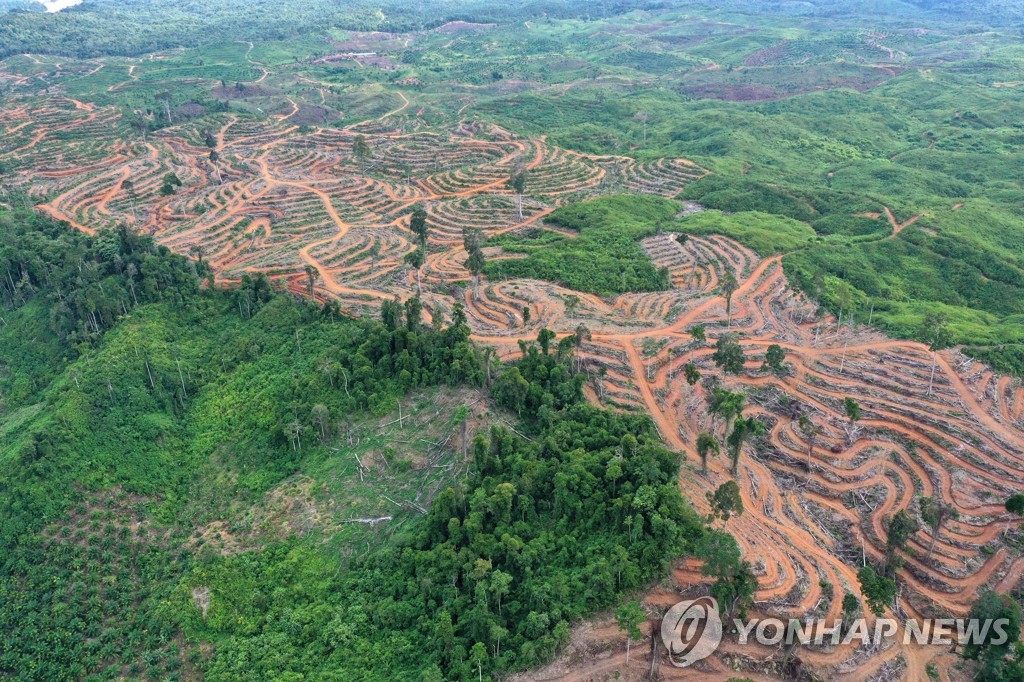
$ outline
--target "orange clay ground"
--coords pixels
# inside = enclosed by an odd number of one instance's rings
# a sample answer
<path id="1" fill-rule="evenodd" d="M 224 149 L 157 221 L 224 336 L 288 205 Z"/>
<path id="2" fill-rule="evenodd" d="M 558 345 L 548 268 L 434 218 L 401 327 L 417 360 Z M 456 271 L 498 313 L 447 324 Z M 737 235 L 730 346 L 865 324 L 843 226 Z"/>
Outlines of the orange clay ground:
<path id="1" fill-rule="evenodd" d="M 788 287 L 779 258 L 763 260 L 729 238 L 657 236 L 642 242 L 655 266 L 670 268 L 674 289 L 605 299 L 584 294 L 570 319 L 564 301 L 573 291 L 535 280 L 483 282 L 477 290 L 450 286 L 468 280 L 461 228 L 474 226 L 489 234 L 544 226 L 543 217 L 562 203 L 609 192 L 634 191 L 671 197 L 706 172 L 682 158 L 640 163 L 630 158 L 585 156 L 478 121 L 461 121 L 447 129 L 429 128 L 417 117 L 417 106 L 399 92 L 396 107 L 381 117 L 341 129 L 292 126 L 287 112 L 261 120 L 228 113 L 141 137 L 126 133 L 116 111 L 57 95 L 9 101 L 0 111 L 0 160 L 17 162 L 16 181 L 39 202 L 39 208 L 87 233 L 126 222 L 182 254 L 201 255 L 214 266 L 219 281 L 232 282 L 247 272 L 265 271 L 299 293 L 306 290 L 307 265 L 316 270 L 315 297 L 337 300 L 353 314 L 373 314 L 383 299 L 415 293 L 415 278 L 402 258 L 413 249 L 408 210 L 419 202 L 429 211 L 430 255 L 421 274 L 427 312 L 444 317 L 460 297 L 477 340 L 512 358 L 520 338 L 533 338 L 542 326 L 566 335 L 584 323 L 593 335 L 580 352 L 589 398 L 617 408 L 649 412 L 666 443 L 689 457 L 679 484 L 698 509 L 705 512 L 705 494 L 729 478 L 725 458 L 712 460 L 707 477 L 698 473 L 693 445 L 698 432 L 709 427 L 704 393 L 683 381 L 681 368 L 691 360 L 707 375 L 716 374 L 709 345 L 698 345 L 686 331 L 696 323 L 707 324 L 710 343 L 726 330 L 725 302 L 716 292 L 722 274 L 730 269 L 742 285 L 733 297 L 731 329 L 740 332 L 748 360 L 745 376 L 725 379 L 726 386 L 747 391 L 750 410 L 771 425 L 769 436 L 742 456 L 739 476 L 746 512 L 728 524 L 759 574 L 758 614 L 837 616 L 844 591 L 859 592 L 856 572 L 862 560 L 883 555 L 886 518 L 925 494 L 954 505 L 961 517 L 944 525 L 929 563 L 921 562 L 931 538 L 924 529 L 912 540 L 897 615 L 964 615 L 983 585 L 1009 591 L 1019 583 L 1024 561 L 1013 547 L 1019 522 L 1005 513 L 1001 502 L 1024 482 L 1023 394 L 1018 384 L 951 350 L 938 354 L 930 393 L 933 355 L 926 347 L 816 316 L 814 305 Z M 927 679 L 926 666 L 933 662 L 941 679 L 956 679 L 955 656 L 937 648 L 895 645 L 877 650 L 801 650 L 798 657 L 824 679 Z M 604 680 L 621 671 L 638 680 L 650 668 L 647 643 L 634 645 L 629 671 L 624 670 L 625 640 L 606 623 L 581 625 L 569 654 L 529 679 Z M 718 655 L 700 664 L 700 677 L 709 681 L 741 676 L 768 680 L 779 651 L 726 644 Z M 657 611 L 702 588 L 697 563 L 688 560 L 645 598 L 654 622 Z M 822 429 L 807 471 L 807 444 L 783 398 L 795 400 Z M 764 351 L 772 342 L 783 346 L 794 371 L 783 379 L 758 371 Z M 506 181 L 514 168 L 530 170 L 521 220 Z M 859 401 L 865 416 L 852 429 L 841 405 L 847 395 Z M 159 194 L 162 177 L 172 171 L 185 183 L 173 197 Z M 358 164 L 351 153 L 357 135 L 366 136 L 373 158 Z M 660 665 L 662 679 L 691 679 L 697 673 Z M 214 166 L 203 140 L 205 130 L 214 134 L 219 160 Z M 524 305 L 532 311 L 530 324 L 521 324 Z M 488 248 L 488 258 L 510 257 Z"/>

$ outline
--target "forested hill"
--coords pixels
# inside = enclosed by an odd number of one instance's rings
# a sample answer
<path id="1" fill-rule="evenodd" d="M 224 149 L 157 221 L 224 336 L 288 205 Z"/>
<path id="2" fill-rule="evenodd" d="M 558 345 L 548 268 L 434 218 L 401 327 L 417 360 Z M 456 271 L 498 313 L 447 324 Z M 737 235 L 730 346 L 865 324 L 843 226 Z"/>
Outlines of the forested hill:
<path id="1" fill-rule="evenodd" d="M 908 26 L 924 21 L 953 25 L 964 23 L 1009 28 L 1024 23 L 1024 11 L 1018 3 L 996 0 L 973 2 L 922 0 L 914 2 L 863 0 L 814 0 L 810 2 L 762 2 L 758 0 L 729 0 L 723 3 L 687 0 L 607 0 L 599 2 L 576 2 L 572 0 L 535 0 L 513 3 L 487 1 L 468 3 L 457 0 L 436 0 L 426 5 L 395 0 L 300 1 L 202 2 L 195 0 L 94 0 L 54 13 L 42 12 L 43 6 L 30 0 L 0 0 L 0 58 L 22 53 L 53 54 L 85 58 L 107 55 L 138 55 L 154 51 L 237 41 L 307 40 L 318 35 L 322 44 L 332 31 L 408 32 L 432 29 L 450 22 L 514 25 L 532 20 L 546 22 L 562 19 L 596 19 L 616 16 L 635 10 L 681 9 L 701 13 L 712 12 L 727 20 L 752 15 L 831 18 L 869 17 L 879 25 Z"/>
<path id="2" fill-rule="evenodd" d="M 60 54 L 84 58 L 106 55 L 136 55 L 161 50 L 241 40 L 267 41 L 303 39 L 316 34 L 324 45 L 328 30 L 398 32 L 427 30 L 456 20 L 476 23 L 519 22 L 535 19 L 595 18 L 614 15 L 634 9 L 665 6 L 661 0 L 619 0 L 595 3 L 582 3 L 571 0 L 537 0 L 522 3 L 482 2 L 466 3 L 459 0 L 440 0 L 429 3 L 413 3 L 396 0 L 297 1 L 205 2 L 197 0 L 94 0 L 58 13 L 16 11 L 0 16 L 0 58 L 19 53 Z"/>
<path id="3" fill-rule="evenodd" d="M 542 663 L 567 639 L 570 623 L 664 574 L 668 560 L 706 546 L 721 556 L 717 590 L 743 604 L 753 583 L 731 537 L 707 530 L 678 492 L 679 456 L 662 447 L 647 416 L 601 411 L 582 402 L 581 379 L 571 371 L 573 338 L 555 344 L 545 332 L 515 365 L 503 366 L 469 342 L 465 318 L 457 308 L 449 325 L 424 326 L 416 299 L 385 304 L 383 322 L 351 319 L 275 291 L 263 276 L 228 292 L 199 288 L 204 268 L 125 230 L 90 237 L 27 212 L 0 212 L 0 272 L 5 273 L 0 349 L 0 586 L 0 670 L 16 679 L 228 679 L 467 679 Z M 461 447 L 419 453 L 396 450 L 413 432 L 391 435 L 398 400 L 411 423 L 428 408 L 429 421 L 469 438 Z M 442 414 L 444 397 L 468 392 L 489 397 Z M 432 500 L 414 496 L 421 489 L 439 492 Z"/>

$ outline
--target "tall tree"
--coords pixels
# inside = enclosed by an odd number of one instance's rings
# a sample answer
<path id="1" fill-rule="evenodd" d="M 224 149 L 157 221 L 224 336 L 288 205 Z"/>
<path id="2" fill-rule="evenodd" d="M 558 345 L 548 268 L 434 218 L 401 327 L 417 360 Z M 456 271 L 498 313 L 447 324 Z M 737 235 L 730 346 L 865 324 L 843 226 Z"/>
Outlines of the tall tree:
<path id="1" fill-rule="evenodd" d="M 893 578 L 902 564 L 903 560 L 900 554 L 906 547 L 909 540 L 919 529 L 919 523 L 904 510 L 899 510 L 888 521 L 884 573 L 886 577 Z"/>
<path id="2" fill-rule="evenodd" d="M 782 376 L 786 374 L 785 359 L 785 352 L 779 344 L 772 344 L 768 346 L 760 371 L 770 371 L 778 376 Z"/>
<path id="3" fill-rule="evenodd" d="M 143 139 L 143 145 L 148 143 L 147 137 L 148 133 L 151 129 L 151 123 L 148 118 L 147 119 L 143 113 L 138 115 L 134 115 L 128 118 L 128 122 L 130 127 L 141 135 Z"/>
<path id="4" fill-rule="evenodd" d="M 482 248 L 483 242 L 484 240 L 482 230 L 468 226 L 464 226 L 462 231 L 464 248 L 467 252 L 471 252 L 475 249 Z"/>
<path id="5" fill-rule="evenodd" d="M 580 302 L 580 297 L 574 294 L 572 294 L 564 298 L 566 314 L 571 318 L 574 318 L 578 306 Z"/>
<path id="6" fill-rule="evenodd" d="M 743 512 L 742 494 L 738 485 L 733 479 L 722 484 L 712 493 L 707 493 L 707 498 L 711 509 L 710 520 L 719 519 L 723 520 L 723 526 L 727 525 L 729 519 L 733 516 L 740 516 Z"/>
<path id="7" fill-rule="evenodd" d="M 725 426 L 723 433 L 728 434 L 733 419 L 740 415 L 743 409 L 746 397 L 745 393 L 739 392 L 733 392 L 717 387 L 713 391 L 711 399 L 708 406 L 709 411 L 713 416 L 723 419 Z"/>
<path id="8" fill-rule="evenodd" d="M 584 324 L 580 323 L 576 328 L 573 337 L 574 352 L 573 356 L 574 370 L 578 372 L 582 361 L 581 352 L 583 344 L 592 340 L 592 334 L 588 327 Z"/>
<path id="9" fill-rule="evenodd" d="M 690 362 L 684 366 L 684 373 L 685 379 L 688 385 L 693 386 L 700 381 L 702 374 L 694 363 Z"/>
<path id="10" fill-rule="evenodd" d="M 217 173 L 218 183 L 222 185 L 223 181 L 220 169 L 218 164 L 219 160 L 219 154 L 215 148 L 209 152 L 209 159 L 211 163 L 214 167 Z"/>
<path id="11" fill-rule="evenodd" d="M 482 249 L 484 239 L 483 234 L 479 229 L 466 226 L 463 229 L 463 245 L 468 255 L 465 265 L 472 275 L 472 283 L 474 296 L 478 294 L 479 278 L 485 266 L 485 259 Z"/>
<path id="12" fill-rule="evenodd" d="M 732 472 L 733 476 L 738 475 L 738 465 L 743 446 L 750 438 L 764 433 L 765 429 L 764 424 L 754 417 L 744 417 L 740 416 L 734 421 L 732 431 L 729 435 L 727 442 L 730 452 L 732 463 Z"/>
<path id="13" fill-rule="evenodd" d="M 716 530 L 709 529 L 699 543 L 696 550 L 696 556 L 704 562 L 700 572 L 704 575 L 715 578 L 710 594 L 718 601 L 720 608 L 727 619 L 738 613 L 740 618 L 745 618 L 747 609 L 753 602 L 754 591 L 757 587 L 757 580 L 749 563 L 741 559 L 740 550 L 734 538 L 729 534 Z"/>
<path id="14" fill-rule="evenodd" d="M 523 221 L 523 214 L 522 210 L 523 200 L 527 179 L 527 170 L 521 167 L 515 170 L 509 178 L 508 185 L 515 193 L 517 198 L 517 205 L 519 220 Z"/>
<path id="15" fill-rule="evenodd" d="M 470 650 L 470 663 L 478 668 L 478 676 L 479 682 L 482 682 L 482 668 L 487 659 L 487 654 L 485 645 L 481 642 L 476 642 Z"/>
<path id="16" fill-rule="evenodd" d="M 353 155 L 356 160 L 361 165 L 373 157 L 373 151 L 367 139 L 364 135 L 361 134 L 356 136 L 353 143 Z"/>
<path id="17" fill-rule="evenodd" d="M 426 211 L 421 205 L 417 204 L 413 209 L 410 215 L 410 229 L 417 237 L 420 242 L 426 242 L 428 237 L 429 227 L 427 221 L 427 215 Z"/>
<path id="18" fill-rule="evenodd" d="M 421 269 L 425 262 L 425 250 L 422 243 L 404 257 L 405 262 L 411 266 L 414 270 L 417 284 L 417 296 L 422 296 L 421 277 Z"/>
<path id="19" fill-rule="evenodd" d="M 419 331 L 422 313 L 422 301 L 417 297 L 411 297 L 405 301 L 405 309 L 406 327 L 408 331 L 413 332 Z"/>
<path id="20" fill-rule="evenodd" d="M 618 608 L 615 612 L 616 622 L 620 630 L 626 634 L 627 642 L 627 647 L 625 665 L 628 666 L 632 640 L 640 640 L 643 635 L 638 626 L 645 620 L 646 616 L 642 608 L 636 600 L 631 600 Z"/>
<path id="21" fill-rule="evenodd" d="M 737 279 L 730 268 L 726 267 L 720 283 L 719 290 L 722 296 L 726 299 L 727 321 L 727 328 L 731 327 L 731 300 L 733 295 L 739 286 Z"/>
<path id="22" fill-rule="evenodd" d="M 310 264 L 305 265 L 305 273 L 307 277 L 307 291 L 310 298 L 314 297 L 314 291 L 315 283 L 319 278 L 320 274 L 318 269 Z"/>
<path id="23" fill-rule="evenodd" d="M 939 498 L 923 496 L 919 500 L 919 506 L 922 519 L 931 531 L 931 538 L 924 562 L 927 564 L 930 560 L 942 525 L 946 520 L 958 518 L 958 513 L 956 509 Z"/>
<path id="24" fill-rule="evenodd" d="M 481 249 L 478 247 L 470 251 L 467 259 L 464 265 L 471 274 L 474 296 L 478 295 L 480 277 L 485 267 L 485 258 Z"/>
<path id="25" fill-rule="evenodd" d="M 937 355 L 938 351 L 953 345 L 953 335 L 948 325 L 948 319 L 946 315 L 940 312 L 927 313 L 924 319 L 920 336 L 928 341 L 931 354 L 931 364 L 929 384 L 927 395 L 931 395 L 933 386 L 937 362 Z"/>
<path id="26" fill-rule="evenodd" d="M 716 341 L 716 349 L 712 357 L 713 361 L 724 373 L 738 375 L 743 372 L 745 360 L 742 348 L 736 339 L 735 334 L 729 333 L 722 336 Z"/>
<path id="27" fill-rule="evenodd" d="M 841 611 L 842 615 L 841 622 L 842 629 L 844 633 L 859 613 L 861 608 L 861 604 L 856 594 L 846 590 L 842 602 Z"/>
<path id="28" fill-rule="evenodd" d="M 870 566 L 864 566 L 858 572 L 858 579 L 861 587 L 861 591 L 871 611 L 877 616 L 884 616 L 885 609 L 895 598 L 897 591 L 895 580 L 879 574 Z"/>
<path id="29" fill-rule="evenodd" d="M 546 356 L 549 352 L 550 342 L 556 338 L 555 332 L 546 328 L 542 328 L 538 334 L 538 342 L 541 347 L 542 351 Z"/>
<path id="30" fill-rule="evenodd" d="M 699 434 L 696 443 L 696 449 L 701 461 L 703 474 L 707 472 L 707 463 L 709 456 L 717 456 L 720 451 L 720 446 L 718 441 L 711 433 L 704 431 Z"/>
<path id="31" fill-rule="evenodd" d="M 402 326 L 403 322 L 403 310 L 402 305 L 397 296 L 393 299 L 383 301 L 381 308 L 381 319 L 386 328 L 392 331 L 396 330 Z"/>
<path id="32" fill-rule="evenodd" d="M 312 407 L 311 416 L 312 423 L 317 426 L 320 433 L 320 439 L 321 443 L 326 442 L 327 436 L 327 424 L 330 418 L 328 408 L 322 404 L 317 404 Z"/>
<path id="33" fill-rule="evenodd" d="M 706 326 L 703 324 L 697 324 L 689 329 L 689 333 L 695 341 L 696 341 L 700 344 L 706 343 Z"/>
<path id="34" fill-rule="evenodd" d="M 801 415 L 798 422 L 798 426 L 807 444 L 807 462 L 806 467 L 809 474 L 811 470 L 813 453 L 817 437 L 820 433 L 820 429 L 808 415 Z"/>
<path id="35" fill-rule="evenodd" d="M 173 97 L 171 93 L 167 91 L 163 91 L 154 95 L 155 99 L 163 104 L 166 117 L 169 125 L 173 125 L 173 121 L 172 119 L 170 105 L 173 99 Z"/>

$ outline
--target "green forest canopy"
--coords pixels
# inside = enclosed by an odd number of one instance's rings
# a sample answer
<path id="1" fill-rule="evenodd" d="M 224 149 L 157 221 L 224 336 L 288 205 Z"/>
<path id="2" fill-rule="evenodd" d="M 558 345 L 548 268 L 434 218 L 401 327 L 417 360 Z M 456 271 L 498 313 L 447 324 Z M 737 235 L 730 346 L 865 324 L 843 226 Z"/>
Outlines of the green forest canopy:
<path id="1" fill-rule="evenodd" d="M 15 290 L 4 289 L 5 318 L 0 347 L 27 351 L 5 356 L 0 421 L 0 568 L 1 667 L 28 679 L 72 679 L 95 675 L 173 679 L 195 669 L 210 680 L 260 677 L 334 679 L 473 679 L 477 663 L 489 672 L 524 668 L 547 660 L 567 638 L 571 622 L 662 576 L 670 559 L 692 551 L 705 526 L 678 492 L 679 455 L 664 448 L 646 415 L 613 413 L 584 403 L 581 378 L 571 372 L 572 339 L 552 346 L 524 344 L 524 359 L 497 368 L 471 343 L 461 310 L 440 330 L 420 323 L 417 300 L 386 303 L 382 321 L 354 320 L 275 291 L 262 275 L 231 291 L 201 290 L 195 264 L 125 230 L 88 237 L 28 212 L 0 212 L 0 263 L 22 276 Z M 349 419 L 388 413 L 409 390 L 489 384 L 495 410 L 507 411 L 525 437 L 499 425 L 478 433 L 469 447 L 469 475 L 450 482 L 422 516 L 406 513 L 393 536 L 357 534 L 334 539 L 317 532 L 251 535 L 248 551 L 223 554 L 205 535 L 212 522 L 239 536 L 252 527 L 243 510 L 283 483 L 311 479 L 318 487 L 347 469 L 353 482 L 338 491 L 342 501 L 360 490 L 342 428 L 318 415 Z M 483 663 L 469 655 L 477 644 L 487 652 Z"/>

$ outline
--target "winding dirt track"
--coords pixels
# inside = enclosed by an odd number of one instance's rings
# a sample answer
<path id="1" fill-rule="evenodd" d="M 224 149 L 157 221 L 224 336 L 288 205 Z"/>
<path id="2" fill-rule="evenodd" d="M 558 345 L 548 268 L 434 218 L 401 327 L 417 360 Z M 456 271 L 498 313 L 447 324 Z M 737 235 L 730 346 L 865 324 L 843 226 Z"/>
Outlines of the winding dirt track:
<path id="1" fill-rule="evenodd" d="M 402 259 L 415 247 L 407 222 L 410 207 L 420 202 L 429 212 L 429 256 L 419 275 L 429 316 L 444 318 L 458 299 L 465 304 L 475 338 L 510 358 L 544 326 L 566 336 L 584 323 L 593 336 L 580 350 L 579 368 L 588 375 L 587 395 L 612 408 L 648 412 L 666 443 L 689 458 L 679 484 L 701 512 L 705 494 L 730 478 L 725 457 L 712 460 L 707 475 L 699 474 L 693 445 L 699 432 L 709 428 L 705 387 L 686 384 L 681 367 L 693 361 L 707 378 L 720 375 L 711 361 L 712 344 L 722 333 L 738 331 L 749 361 L 742 377 L 720 377 L 725 386 L 748 393 L 748 410 L 770 425 L 768 435 L 745 449 L 739 475 L 746 511 L 728 525 L 758 573 L 757 610 L 763 614 L 837 616 L 844 591 L 859 592 L 856 574 L 863 557 L 876 561 L 884 552 L 887 517 L 899 509 L 915 509 L 918 495 L 939 496 L 961 514 L 940 528 L 933 555 L 924 560 L 932 535 L 924 529 L 914 537 L 905 569 L 899 615 L 964 614 L 984 585 L 1017 586 L 1024 564 L 1007 539 L 1020 539 L 1016 521 L 1002 511 L 1001 502 L 1024 482 L 1024 394 L 1018 384 L 950 350 L 934 356 L 922 344 L 890 340 L 868 329 L 841 327 L 788 287 L 779 258 L 764 259 L 725 237 L 654 236 L 641 244 L 656 266 L 669 268 L 674 286 L 669 291 L 604 299 L 543 282 L 519 280 L 452 288 L 468 281 L 461 230 L 473 226 L 490 235 L 516 230 L 546 230 L 542 219 L 558 205 L 617 190 L 673 196 L 705 171 L 683 159 L 643 163 L 628 158 L 587 156 L 476 121 L 458 121 L 446 130 L 428 129 L 410 110 L 410 98 L 400 93 L 384 115 L 340 129 L 318 128 L 302 133 L 283 116 L 254 119 L 230 113 L 163 130 L 143 140 L 129 134 L 115 111 L 56 96 L 12 101 L 0 110 L 0 159 L 21 168 L 16 177 L 40 202 L 39 208 L 87 233 L 127 222 L 182 254 L 200 247 L 221 281 L 238 280 L 245 272 L 265 271 L 295 292 L 307 291 L 307 267 L 315 273 L 315 297 L 338 300 L 353 314 L 374 314 L 382 299 L 414 294 L 417 280 Z M 931 648 L 893 646 L 880 651 L 804 650 L 800 659 L 828 679 L 864 679 L 884 670 L 900 670 L 905 680 L 925 679 L 925 666 L 945 653 Z M 779 652 L 728 645 L 702 668 L 709 681 L 738 675 L 733 664 L 755 679 L 769 679 L 757 663 Z M 674 590 L 656 590 L 647 597 L 652 611 L 669 605 L 704 582 L 694 561 L 676 566 Z M 623 667 L 622 651 L 611 656 L 558 669 L 563 679 L 600 679 Z M 781 378 L 760 371 L 762 356 L 772 342 L 784 347 L 793 371 Z M 724 300 L 714 292 L 727 270 L 740 280 L 727 329 Z M 812 419 L 821 432 L 811 455 L 792 406 Z M 521 206 L 505 184 L 520 166 L 531 171 Z M 847 395 L 859 401 L 865 415 L 855 427 L 846 421 L 841 403 Z M 370 159 L 355 160 L 352 147 L 360 134 L 373 148 Z M 699 345 L 687 332 L 694 324 L 706 324 L 710 342 Z M 165 175 L 173 172 L 183 184 L 170 196 L 160 191 Z M 635 647 L 630 668 L 647 669 L 643 647 Z M 211 163 L 204 133 L 211 133 L 219 159 Z M 662 666 L 663 679 L 684 679 L 682 672 Z M 915 219 L 901 224 L 886 210 L 895 235 Z M 516 257 L 491 249 L 489 258 Z"/>

